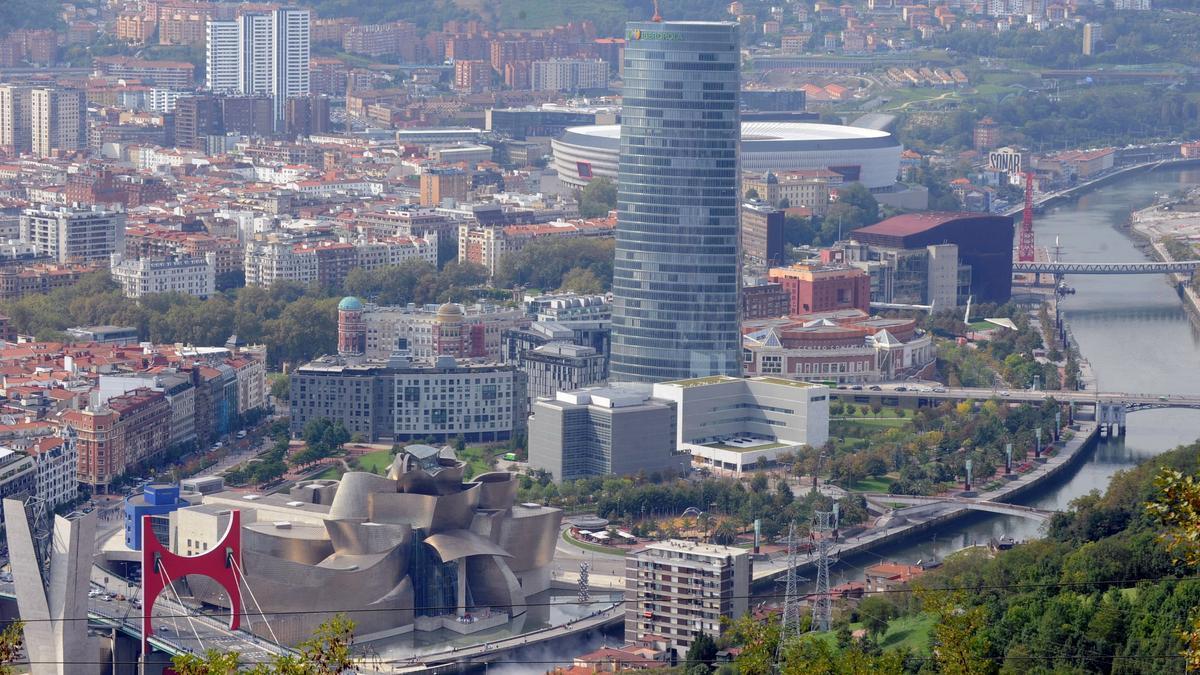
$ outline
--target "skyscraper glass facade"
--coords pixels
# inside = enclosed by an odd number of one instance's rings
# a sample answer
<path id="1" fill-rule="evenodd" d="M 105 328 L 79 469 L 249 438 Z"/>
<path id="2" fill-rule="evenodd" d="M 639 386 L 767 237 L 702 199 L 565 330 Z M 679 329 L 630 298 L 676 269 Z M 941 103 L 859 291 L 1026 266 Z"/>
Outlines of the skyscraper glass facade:
<path id="1" fill-rule="evenodd" d="M 738 190 L 739 94 L 739 29 L 736 23 L 698 22 L 634 22 L 627 25 L 618 190 L 618 220 L 615 263 L 611 379 L 615 381 L 660 381 L 718 374 L 740 375 Z"/>

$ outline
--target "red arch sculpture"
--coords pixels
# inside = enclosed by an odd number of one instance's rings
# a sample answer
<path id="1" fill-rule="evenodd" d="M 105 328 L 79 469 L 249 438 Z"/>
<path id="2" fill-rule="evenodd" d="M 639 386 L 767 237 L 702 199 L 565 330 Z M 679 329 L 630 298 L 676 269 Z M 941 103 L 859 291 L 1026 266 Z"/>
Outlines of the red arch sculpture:
<path id="1" fill-rule="evenodd" d="M 144 661 L 149 649 L 149 636 L 153 634 L 151 615 L 154 602 L 167 585 L 158 573 L 159 569 L 165 570 L 164 576 L 171 581 L 190 575 L 201 575 L 209 577 L 221 585 L 228 594 L 231 609 L 230 630 L 235 630 L 239 627 L 242 610 L 241 596 L 235 566 L 241 567 L 240 511 L 232 509 L 227 530 L 219 542 L 210 550 L 197 556 L 182 556 L 172 553 L 158 539 L 151 528 L 151 515 L 142 516 L 142 653 Z"/>

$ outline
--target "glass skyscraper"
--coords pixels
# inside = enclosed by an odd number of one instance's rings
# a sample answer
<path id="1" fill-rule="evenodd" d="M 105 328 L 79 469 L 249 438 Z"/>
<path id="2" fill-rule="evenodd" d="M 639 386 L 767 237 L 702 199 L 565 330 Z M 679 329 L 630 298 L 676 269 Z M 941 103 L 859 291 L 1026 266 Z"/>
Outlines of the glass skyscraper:
<path id="1" fill-rule="evenodd" d="M 610 369 L 612 381 L 653 382 L 721 374 L 740 375 L 739 288 L 740 284 L 738 164 L 740 78 L 738 24 L 721 22 L 634 22 L 627 24 L 618 188 L 618 218 L 613 288 L 614 297 Z"/>

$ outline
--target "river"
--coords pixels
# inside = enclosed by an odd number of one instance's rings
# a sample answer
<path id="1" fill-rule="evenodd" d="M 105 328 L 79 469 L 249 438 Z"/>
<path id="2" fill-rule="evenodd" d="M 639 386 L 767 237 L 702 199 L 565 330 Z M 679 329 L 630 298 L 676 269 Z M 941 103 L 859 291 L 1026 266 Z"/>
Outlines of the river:
<path id="1" fill-rule="evenodd" d="M 1078 291 L 1061 302 L 1062 312 L 1086 359 L 1091 362 L 1101 391 L 1164 393 L 1200 393 L 1200 330 L 1190 319 L 1176 293 L 1162 276 L 1074 276 L 1066 281 Z M 1047 210 L 1035 218 L 1035 230 L 1039 246 L 1052 246 L 1058 237 L 1063 261 L 1130 262 L 1147 259 L 1131 239 L 1116 227 L 1126 222 L 1131 211 L 1150 205 L 1158 193 L 1166 193 L 1200 184 L 1200 169 L 1175 169 L 1132 175 Z M 1100 440 L 1073 472 L 1024 499 L 1022 503 L 1048 509 L 1065 509 L 1074 498 L 1093 490 L 1104 490 L 1115 472 L 1139 464 L 1163 452 L 1200 437 L 1200 410 L 1149 410 L 1130 414 L 1126 436 Z M 832 574 L 834 584 L 860 576 L 862 567 L 881 557 L 909 563 L 947 555 L 966 546 L 1005 535 L 1021 540 L 1039 536 L 1039 525 L 1019 517 L 974 514 L 921 539 L 847 560 Z"/>

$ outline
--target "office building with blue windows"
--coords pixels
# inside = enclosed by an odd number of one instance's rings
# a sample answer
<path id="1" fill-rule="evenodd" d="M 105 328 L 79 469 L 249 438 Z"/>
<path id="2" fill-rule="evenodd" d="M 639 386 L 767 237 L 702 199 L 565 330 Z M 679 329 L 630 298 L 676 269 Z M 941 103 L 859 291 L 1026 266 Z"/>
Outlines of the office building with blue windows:
<path id="1" fill-rule="evenodd" d="M 735 22 L 630 22 L 627 27 L 618 185 L 618 220 L 614 268 L 611 375 L 612 381 L 651 382 L 740 373 L 739 287 L 740 279 L 739 236 L 739 28 Z"/>

